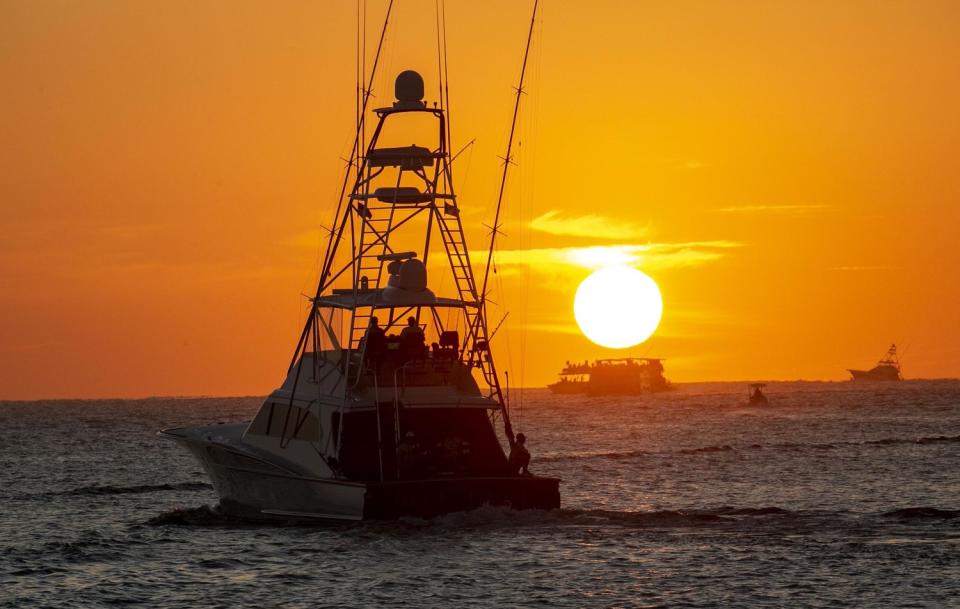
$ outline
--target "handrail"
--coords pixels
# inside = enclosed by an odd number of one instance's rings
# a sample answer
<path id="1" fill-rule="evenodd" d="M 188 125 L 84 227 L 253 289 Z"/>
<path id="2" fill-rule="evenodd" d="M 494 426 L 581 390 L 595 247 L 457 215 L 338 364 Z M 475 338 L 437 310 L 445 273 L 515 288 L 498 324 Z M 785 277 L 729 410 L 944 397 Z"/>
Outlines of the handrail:
<path id="1" fill-rule="evenodd" d="M 380 482 L 384 482 L 383 459 L 382 426 L 380 414 L 380 407 L 378 387 L 378 375 L 374 371 L 374 382 L 375 404 L 377 426 L 378 448 Z"/>

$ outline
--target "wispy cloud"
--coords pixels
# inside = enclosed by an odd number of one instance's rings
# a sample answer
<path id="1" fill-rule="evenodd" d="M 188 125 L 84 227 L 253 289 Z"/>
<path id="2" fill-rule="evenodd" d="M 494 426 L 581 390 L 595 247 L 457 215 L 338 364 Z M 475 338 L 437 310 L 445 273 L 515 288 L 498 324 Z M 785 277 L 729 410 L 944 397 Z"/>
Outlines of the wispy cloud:
<path id="1" fill-rule="evenodd" d="M 894 270 L 902 267 L 878 265 L 873 266 L 853 265 L 851 266 L 843 266 L 831 267 L 831 269 L 829 270 L 850 272 L 861 271 L 871 271 Z"/>
<path id="2" fill-rule="evenodd" d="M 649 228 L 605 216 L 596 214 L 589 214 L 577 216 L 563 217 L 559 210 L 551 210 L 533 219 L 529 224 L 531 229 L 553 235 L 585 237 L 616 240 L 641 238 L 649 233 Z"/>
<path id="3" fill-rule="evenodd" d="M 631 244 L 578 247 L 543 248 L 497 251 L 494 256 L 498 266 L 525 265 L 541 270 L 549 269 L 578 268 L 594 269 L 614 265 L 634 266 L 652 270 L 694 266 L 718 260 L 726 254 L 726 250 L 741 247 L 741 243 L 729 241 L 700 241 L 696 242 Z M 477 262 L 485 261 L 485 255 L 481 252 Z"/>
<path id="4" fill-rule="evenodd" d="M 555 334 L 582 335 L 582 333 L 575 323 L 527 323 L 522 328 L 527 331 Z"/>
<path id="5" fill-rule="evenodd" d="M 762 205 L 734 206 L 716 209 L 716 211 L 727 213 L 805 213 L 813 211 L 826 209 L 830 207 L 829 205 L 819 204 L 813 205 Z"/>

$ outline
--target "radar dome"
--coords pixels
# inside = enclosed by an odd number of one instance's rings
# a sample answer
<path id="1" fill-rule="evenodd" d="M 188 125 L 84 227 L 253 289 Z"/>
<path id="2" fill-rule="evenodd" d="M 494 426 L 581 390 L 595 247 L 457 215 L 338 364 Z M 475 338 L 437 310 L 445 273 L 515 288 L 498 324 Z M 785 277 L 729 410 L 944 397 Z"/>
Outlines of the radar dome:
<path id="1" fill-rule="evenodd" d="M 398 102 L 405 103 L 421 103 L 424 96 L 424 82 L 422 77 L 415 71 L 411 70 L 407 70 L 400 73 L 397 77 L 395 83 L 395 95 Z"/>

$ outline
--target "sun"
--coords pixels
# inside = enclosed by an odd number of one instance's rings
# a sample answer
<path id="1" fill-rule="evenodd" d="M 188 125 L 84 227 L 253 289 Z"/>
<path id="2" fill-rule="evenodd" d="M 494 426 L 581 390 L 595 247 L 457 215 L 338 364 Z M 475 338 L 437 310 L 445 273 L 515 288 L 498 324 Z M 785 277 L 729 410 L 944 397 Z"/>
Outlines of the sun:
<path id="1" fill-rule="evenodd" d="M 622 266 L 612 266 L 597 270 L 580 283 L 574 299 L 574 314 L 578 325 L 586 337 L 595 343 L 608 348 L 625 348 L 634 346 L 648 339 L 659 325 L 663 310 L 662 296 L 656 283 L 647 275 L 637 270 Z"/>

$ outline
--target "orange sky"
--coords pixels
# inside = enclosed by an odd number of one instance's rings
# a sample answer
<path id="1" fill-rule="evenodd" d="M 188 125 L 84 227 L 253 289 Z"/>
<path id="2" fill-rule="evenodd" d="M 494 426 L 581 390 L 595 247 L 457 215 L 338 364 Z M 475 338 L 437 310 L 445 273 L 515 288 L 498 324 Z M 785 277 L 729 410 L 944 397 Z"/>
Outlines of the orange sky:
<path id="1" fill-rule="evenodd" d="M 521 146 L 508 194 L 500 282 L 510 316 L 495 346 L 513 384 L 543 385 L 565 361 L 627 354 L 663 356 L 671 380 L 845 379 L 844 368 L 870 366 L 893 340 L 910 346 L 903 365 L 906 377 L 960 376 L 960 155 L 960 4 L 953 2 L 547 2 L 538 26 L 520 128 Z M 0 228 L 0 398 L 80 397 L 267 393 L 281 381 L 317 271 L 318 225 L 329 221 L 352 132 L 355 18 L 353 2 L 100 2 L 0 2 Z M 481 2 L 447 1 L 453 149 L 478 138 L 454 167 L 471 243 L 479 250 L 492 207 L 529 12 L 527 2 Z M 659 282 L 665 301 L 663 323 L 649 342 L 624 353 L 596 347 L 576 331 L 571 310 L 575 285 L 590 272 L 580 248 L 607 245 Z M 377 103 L 389 103 L 392 77 L 406 67 L 423 72 L 430 100 L 436 88 L 434 1 L 399 0 L 376 87 Z M 369 0 L 370 23 L 378 23 L 386 3 Z"/>

